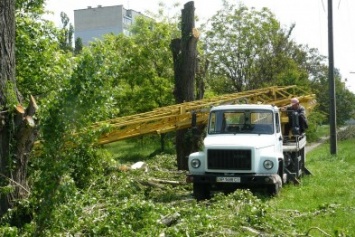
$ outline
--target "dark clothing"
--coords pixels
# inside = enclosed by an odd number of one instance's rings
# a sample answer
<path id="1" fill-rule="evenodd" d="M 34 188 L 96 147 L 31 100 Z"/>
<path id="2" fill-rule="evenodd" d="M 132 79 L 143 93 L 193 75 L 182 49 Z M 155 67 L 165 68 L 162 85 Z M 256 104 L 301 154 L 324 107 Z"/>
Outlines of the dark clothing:
<path id="1" fill-rule="evenodd" d="M 297 108 L 295 108 L 290 105 L 286 107 L 286 110 L 288 114 L 289 118 L 289 122 L 286 124 L 285 125 L 285 135 L 288 136 L 290 131 L 294 126 L 294 130 L 296 131 L 292 131 L 294 134 L 295 135 L 303 134 L 308 127 L 308 123 L 305 112 L 305 108 L 299 104 Z M 298 121 L 293 121 L 292 111 L 293 112 L 297 112 L 298 114 Z"/>

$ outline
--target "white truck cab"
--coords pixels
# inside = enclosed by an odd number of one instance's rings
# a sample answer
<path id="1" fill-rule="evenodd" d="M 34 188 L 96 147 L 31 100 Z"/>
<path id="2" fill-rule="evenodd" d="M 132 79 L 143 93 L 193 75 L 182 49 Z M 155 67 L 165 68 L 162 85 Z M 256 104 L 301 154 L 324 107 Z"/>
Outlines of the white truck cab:
<path id="1" fill-rule="evenodd" d="M 189 172 L 187 176 L 187 182 L 193 183 L 193 193 L 196 199 L 202 200 L 210 197 L 210 191 L 214 190 L 227 191 L 231 191 L 237 188 L 252 188 L 257 187 L 266 188 L 270 194 L 277 194 L 284 183 L 291 179 L 297 182 L 297 178 L 301 175 L 304 169 L 304 147 L 306 143 L 305 134 L 297 136 L 286 144 L 283 144 L 282 128 L 279 108 L 271 105 L 258 105 L 244 104 L 242 105 L 224 105 L 215 107 L 210 110 L 209 119 L 207 126 L 207 134 L 204 140 L 204 146 L 203 151 L 197 152 L 190 154 L 188 162 Z"/>

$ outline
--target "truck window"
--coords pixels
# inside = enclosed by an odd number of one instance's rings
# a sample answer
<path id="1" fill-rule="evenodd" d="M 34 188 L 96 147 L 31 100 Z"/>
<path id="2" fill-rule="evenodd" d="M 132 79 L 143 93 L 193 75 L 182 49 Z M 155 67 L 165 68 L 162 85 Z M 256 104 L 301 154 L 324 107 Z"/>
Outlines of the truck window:
<path id="1" fill-rule="evenodd" d="M 272 111 L 262 110 L 257 110 L 253 111 L 249 110 L 238 110 L 234 111 L 215 111 L 211 112 L 209 120 L 209 134 L 229 133 L 233 134 L 240 133 L 263 134 L 272 134 L 274 130 L 273 122 L 274 120 Z"/>
<path id="2" fill-rule="evenodd" d="M 209 133 L 215 133 L 217 129 L 216 128 L 216 113 L 212 113 L 210 114 L 209 123 Z"/>

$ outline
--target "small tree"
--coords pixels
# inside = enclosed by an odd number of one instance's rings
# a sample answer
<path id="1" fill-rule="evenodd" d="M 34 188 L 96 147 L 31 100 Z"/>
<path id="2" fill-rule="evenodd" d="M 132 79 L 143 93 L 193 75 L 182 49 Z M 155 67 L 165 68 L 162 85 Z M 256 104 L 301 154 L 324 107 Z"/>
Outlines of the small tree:
<path id="1" fill-rule="evenodd" d="M 74 29 L 73 25 L 69 23 L 70 21 L 70 20 L 66 13 L 62 12 L 61 12 L 60 16 L 61 16 L 62 27 L 61 34 L 59 40 L 60 44 L 60 48 L 65 51 L 73 51 L 72 41 L 73 39 Z"/>
<path id="2" fill-rule="evenodd" d="M 83 43 L 81 38 L 80 37 L 76 39 L 75 42 L 74 54 L 76 54 L 76 55 L 80 53 L 82 51 L 83 47 Z"/>

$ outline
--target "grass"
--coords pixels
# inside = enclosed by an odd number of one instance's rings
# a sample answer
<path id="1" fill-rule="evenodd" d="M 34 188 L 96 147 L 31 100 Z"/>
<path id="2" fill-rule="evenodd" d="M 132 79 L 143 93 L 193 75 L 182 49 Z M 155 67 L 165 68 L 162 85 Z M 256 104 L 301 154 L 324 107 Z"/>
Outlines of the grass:
<path id="1" fill-rule="evenodd" d="M 106 145 L 105 147 L 113 156 L 113 158 L 123 163 L 130 163 L 149 159 L 154 158 L 155 155 L 161 153 L 161 146 L 160 142 L 157 138 L 157 136 L 151 136 L 147 135 L 147 136 L 120 141 Z M 174 148 L 169 139 L 166 139 L 164 153 L 170 154 L 174 152 Z"/>
<path id="2" fill-rule="evenodd" d="M 307 165 L 312 172 L 312 176 L 304 177 L 300 186 L 295 186 L 288 185 L 282 191 L 279 197 L 266 201 L 269 205 L 274 207 L 274 216 L 291 218 L 294 225 L 304 233 L 312 230 L 312 236 L 325 236 L 325 232 L 333 236 L 351 236 L 355 231 L 355 224 L 349 221 L 355 216 L 355 192 L 354 188 L 355 160 L 355 156 L 353 150 L 354 139 L 338 143 L 338 155 L 330 155 L 329 148 L 329 144 L 324 144 L 307 155 L 308 160 Z"/>

